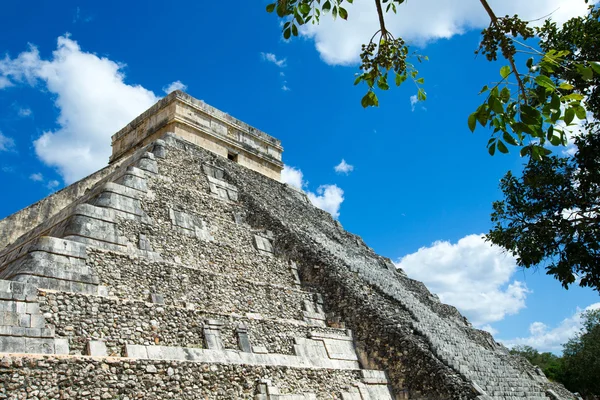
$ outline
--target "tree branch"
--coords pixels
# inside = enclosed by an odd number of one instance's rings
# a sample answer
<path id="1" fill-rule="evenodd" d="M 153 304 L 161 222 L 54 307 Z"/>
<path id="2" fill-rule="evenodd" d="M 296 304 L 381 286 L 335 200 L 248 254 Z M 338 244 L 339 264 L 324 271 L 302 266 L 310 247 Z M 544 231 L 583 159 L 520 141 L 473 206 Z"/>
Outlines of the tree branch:
<path id="1" fill-rule="evenodd" d="M 506 57 L 509 62 L 514 73 L 520 90 L 524 99 L 526 99 L 526 92 L 525 87 L 518 72 L 513 56 L 508 56 L 510 57 Z M 494 12 L 486 0 L 480 0 L 480 2 L 488 14 L 491 20 L 491 24 L 493 25 L 497 23 L 498 19 Z M 378 1 L 380 0 L 375 0 Z"/>
<path id="2" fill-rule="evenodd" d="M 386 36 L 388 32 L 385 26 L 384 15 L 382 8 L 381 1 L 382 0 L 375 0 L 376 5 L 378 14 L 382 37 L 386 37 Z"/>

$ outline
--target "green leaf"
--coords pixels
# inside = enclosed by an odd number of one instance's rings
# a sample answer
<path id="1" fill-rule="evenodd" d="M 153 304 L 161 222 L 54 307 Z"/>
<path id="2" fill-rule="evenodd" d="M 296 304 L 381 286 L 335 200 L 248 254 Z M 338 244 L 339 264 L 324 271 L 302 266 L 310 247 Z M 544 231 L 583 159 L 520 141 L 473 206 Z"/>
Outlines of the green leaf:
<path id="1" fill-rule="evenodd" d="M 568 90 L 573 90 L 574 87 L 571 85 L 565 82 L 563 82 L 559 85 L 559 89 Z"/>
<path id="2" fill-rule="evenodd" d="M 526 146 L 521 149 L 520 154 L 521 157 L 525 157 L 527 155 L 531 154 L 531 148 L 530 146 Z"/>
<path id="3" fill-rule="evenodd" d="M 300 12 L 305 15 L 309 13 L 311 9 L 311 7 L 306 3 L 301 3 L 299 7 Z"/>
<path id="4" fill-rule="evenodd" d="M 572 93 L 561 97 L 561 101 L 565 102 L 570 101 L 579 101 L 583 100 L 584 96 L 582 94 L 578 93 Z"/>
<path id="5" fill-rule="evenodd" d="M 476 126 L 477 118 L 476 113 L 473 113 L 469 115 L 468 120 L 468 126 L 471 132 L 474 132 L 475 128 L 476 130 Z"/>
<path id="6" fill-rule="evenodd" d="M 354 82 L 354 85 L 356 85 L 361 82 L 364 78 L 363 79 L 363 74 L 361 74 L 357 76 Z"/>
<path id="7" fill-rule="evenodd" d="M 590 62 L 590 66 L 595 73 L 599 75 L 600 75 L 600 62 L 594 61 L 592 62 Z"/>
<path id="8" fill-rule="evenodd" d="M 366 93 L 361 100 L 361 105 L 364 107 L 362 108 L 367 108 L 370 104 L 371 106 L 370 101 L 369 94 L 370 92 Z"/>
<path id="9" fill-rule="evenodd" d="M 489 90 L 488 86 L 486 85 L 484 86 L 483 87 L 479 93 L 480 94 L 481 94 Z"/>
<path id="10" fill-rule="evenodd" d="M 383 76 L 377 81 L 377 86 L 382 90 L 389 90 L 389 86 L 387 82 L 386 81 Z"/>
<path id="11" fill-rule="evenodd" d="M 476 116 L 479 123 L 484 127 L 485 127 L 489 118 L 489 112 L 486 104 L 483 104 L 476 112 Z"/>
<path id="12" fill-rule="evenodd" d="M 424 84 L 424 78 L 420 78 L 416 80 L 416 83 L 419 84 Z"/>
<path id="13" fill-rule="evenodd" d="M 400 86 L 407 78 L 407 77 L 406 73 L 402 74 L 396 74 L 395 79 L 396 86 Z"/>
<path id="14" fill-rule="evenodd" d="M 527 60 L 526 65 L 529 69 L 530 68 L 532 67 L 534 59 L 535 58 L 531 57 Z"/>
<path id="15" fill-rule="evenodd" d="M 336 19 L 338 14 L 338 7 L 336 7 L 334 6 L 332 10 L 332 15 L 333 19 Z"/>
<path id="16" fill-rule="evenodd" d="M 273 4 L 269 4 L 266 6 L 266 10 L 268 13 L 272 13 L 275 9 L 276 5 L 276 3 L 271 3 Z"/>
<path id="17" fill-rule="evenodd" d="M 516 146 L 518 145 L 518 143 L 516 139 L 511 135 L 507 132 L 505 132 L 504 131 L 503 136 L 504 141 L 505 141 L 511 145 Z"/>
<path id="18" fill-rule="evenodd" d="M 538 85 L 546 88 L 552 90 L 556 89 L 556 88 L 554 84 L 550 78 L 544 75 L 538 75 L 535 79 L 535 80 Z"/>
<path id="19" fill-rule="evenodd" d="M 494 156 L 496 149 L 496 143 L 492 144 L 492 145 L 488 147 L 488 151 L 491 156 Z"/>
<path id="20" fill-rule="evenodd" d="M 584 107 L 580 105 L 577 105 L 573 107 L 575 111 L 576 116 L 581 120 L 583 120 L 587 118 L 586 111 Z"/>
<path id="21" fill-rule="evenodd" d="M 565 110 L 564 118 L 564 122 L 568 125 L 570 125 L 573 120 L 575 116 L 575 111 L 573 108 L 569 108 Z"/>
<path id="22" fill-rule="evenodd" d="M 292 27 L 292 33 L 294 36 L 298 36 L 298 30 L 297 25 L 293 24 Z"/>
<path id="23" fill-rule="evenodd" d="M 501 103 L 498 99 L 497 97 L 491 96 L 490 96 L 488 100 L 488 106 L 489 104 L 491 110 L 498 114 L 500 114 L 504 113 L 504 109 Z"/>
<path id="24" fill-rule="evenodd" d="M 369 92 L 368 94 L 371 100 L 371 105 L 374 106 L 378 106 L 379 104 L 378 99 L 375 93 L 373 92 Z"/>
<path id="25" fill-rule="evenodd" d="M 323 4 L 322 9 L 324 13 L 328 12 L 331 8 L 331 4 L 329 0 L 328 0 Z"/>
<path id="26" fill-rule="evenodd" d="M 425 101 L 427 97 L 426 96 L 426 92 L 421 88 L 419 88 L 417 96 L 419 101 Z"/>
<path id="27" fill-rule="evenodd" d="M 579 72 L 583 80 L 588 81 L 593 79 L 593 72 L 592 68 L 586 67 L 581 65 L 577 65 L 578 72 Z"/>
<path id="28" fill-rule="evenodd" d="M 347 10 L 341 7 L 339 9 L 339 15 L 341 19 L 347 20 L 348 16 Z"/>
<path id="29" fill-rule="evenodd" d="M 500 95 L 500 99 L 501 99 L 503 103 L 507 103 L 510 99 L 510 89 L 509 89 L 506 87 L 505 87 L 501 90 Z"/>
<path id="30" fill-rule="evenodd" d="M 291 30 L 292 29 L 289 28 L 285 29 L 283 33 L 284 39 L 288 40 L 289 38 L 290 40 L 291 34 Z"/>
<path id="31" fill-rule="evenodd" d="M 503 66 L 500 70 L 500 74 L 503 79 L 507 78 L 510 74 L 511 73 L 511 69 L 510 66 Z"/>
<path id="32" fill-rule="evenodd" d="M 497 147 L 500 152 L 504 154 L 506 154 L 508 153 L 508 149 L 502 141 L 498 140 L 497 143 Z"/>

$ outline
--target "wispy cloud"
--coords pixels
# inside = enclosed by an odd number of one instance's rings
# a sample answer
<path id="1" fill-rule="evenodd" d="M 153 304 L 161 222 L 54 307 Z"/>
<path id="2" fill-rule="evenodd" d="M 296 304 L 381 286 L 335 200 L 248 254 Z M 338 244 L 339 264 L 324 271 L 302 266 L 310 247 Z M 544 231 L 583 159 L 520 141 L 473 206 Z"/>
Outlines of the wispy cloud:
<path id="1" fill-rule="evenodd" d="M 410 96 L 411 111 L 415 112 L 415 107 L 418 102 L 418 98 L 417 95 L 414 95 Z"/>
<path id="2" fill-rule="evenodd" d="M 34 173 L 30 175 L 29 179 L 35 182 L 41 182 L 45 179 L 44 178 L 42 173 Z"/>
<path id="3" fill-rule="evenodd" d="M 286 65 L 286 58 L 280 59 L 278 59 L 276 55 L 272 53 L 268 53 L 260 52 L 261 56 L 263 60 L 270 62 L 281 68 L 285 67 Z"/>
<path id="4" fill-rule="evenodd" d="M 177 80 L 166 86 L 161 89 L 167 94 L 168 94 L 174 91 L 179 90 L 183 91 L 187 90 L 187 85 L 183 84 L 181 81 Z"/>
<path id="5" fill-rule="evenodd" d="M 93 20 L 93 16 L 89 15 L 83 15 L 82 10 L 78 7 L 77 7 L 72 21 L 74 24 L 79 22 L 86 23 L 87 23 Z"/>
<path id="6" fill-rule="evenodd" d="M 584 311 L 600 309 L 600 302 L 589 305 L 583 310 L 578 308 L 573 315 L 563 320 L 556 326 L 552 328 L 541 322 L 534 322 L 530 324 L 529 331 L 530 336 L 526 337 L 522 337 L 506 340 L 499 340 L 510 348 L 516 345 L 527 345 L 533 347 L 542 352 L 548 351 L 557 353 L 561 352 L 563 344 L 580 332 L 582 325 L 582 314 Z"/>
<path id="7" fill-rule="evenodd" d="M 334 169 L 337 173 L 341 174 L 345 174 L 347 175 L 354 170 L 354 166 L 349 164 L 343 159 L 342 159 L 340 163 L 334 167 Z"/>
<path id="8" fill-rule="evenodd" d="M 22 117 L 30 117 L 32 114 L 32 110 L 28 108 L 19 108 L 18 113 L 19 116 Z"/>
<path id="9" fill-rule="evenodd" d="M 0 151 L 13 151 L 15 147 L 15 143 L 13 139 L 2 134 L 4 133 L 0 132 Z"/>

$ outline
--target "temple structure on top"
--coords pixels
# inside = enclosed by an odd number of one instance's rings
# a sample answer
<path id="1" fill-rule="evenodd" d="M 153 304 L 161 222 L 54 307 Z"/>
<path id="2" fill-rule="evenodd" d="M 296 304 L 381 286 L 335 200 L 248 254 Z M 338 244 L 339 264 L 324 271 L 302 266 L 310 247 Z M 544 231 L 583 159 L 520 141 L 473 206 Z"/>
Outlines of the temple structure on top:
<path id="1" fill-rule="evenodd" d="M 282 158 L 283 149 L 279 140 L 181 91 L 174 91 L 136 118 L 124 128 L 112 136 L 112 153 L 110 163 L 123 159 L 138 149 L 156 140 L 168 132 L 203 148 L 280 182 L 281 171 L 283 167 Z"/>

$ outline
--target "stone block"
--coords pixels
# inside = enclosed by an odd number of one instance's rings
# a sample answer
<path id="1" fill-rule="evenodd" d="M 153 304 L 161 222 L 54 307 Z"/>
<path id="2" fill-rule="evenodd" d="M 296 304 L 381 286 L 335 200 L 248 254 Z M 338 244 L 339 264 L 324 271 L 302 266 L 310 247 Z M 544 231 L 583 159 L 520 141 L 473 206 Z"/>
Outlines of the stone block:
<path id="1" fill-rule="evenodd" d="M 252 349 L 253 353 L 258 354 L 268 354 L 268 351 L 266 347 L 262 346 L 252 346 Z"/>
<path id="2" fill-rule="evenodd" d="M 20 314 L 19 317 L 19 326 L 22 327 L 31 327 L 31 315 L 29 314 Z"/>
<path id="3" fill-rule="evenodd" d="M 68 355 L 69 353 L 69 344 L 67 339 L 54 339 L 55 354 L 60 355 Z"/>
<path id="4" fill-rule="evenodd" d="M 260 251 L 263 251 L 269 253 L 273 253 L 273 248 L 270 240 L 264 237 L 258 235 L 254 235 L 255 243 L 256 248 Z"/>
<path id="5" fill-rule="evenodd" d="M 33 314 L 35 315 L 31 315 L 31 327 L 36 328 L 45 328 L 45 320 L 43 316 L 44 315 L 37 315 Z"/>
<path id="6" fill-rule="evenodd" d="M 162 294 L 155 293 L 151 293 L 150 296 L 150 302 L 154 303 L 155 304 L 164 305 L 165 303 L 164 298 Z"/>
<path id="7" fill-rule="evenodd" d="M 107 349 L 105 342 L 101 341 L 88 341 L 86 345 L 86 351 L 87 355 L 92 356 L 104 357 L 108 356 Z"/>
<path id="8" fill-rule="evenodd" d="M 125 347 L 125 357 L 137 359 L 148 359 L 148 355 L 147 351 L 146 346 L 140 345 L 136 345 L 126 344 Z"/>
<path id="9" fill-rule="evenodd" d="M 251 346 L 248 334 L 248 329 L 246 325 L 242 323 L 240 323 L 236 329 L 238 346 L 241 351 L 251 353 L 252 351 L 252 346 Z"/>
<path id="10" fill-rule="evenodd" d="M 28 302 L 26 306 L 26 313 L 29 314 L 39 314 L 40 312 L 39 303 L 35 302 Z"/>
<path id="11" fill-rule="evenodd" d="M 0 353 L 27 353 L 26 348 L 26 338 L 22 337 L 0 336 Z"/>
<path id="12" fill-rule="evenodd" d="M 26 353 L 39 354 L 54 354 L 54 339 L 40 338 L 31 338 L 27 337 L 29 338 L 25 338 Z"/>

